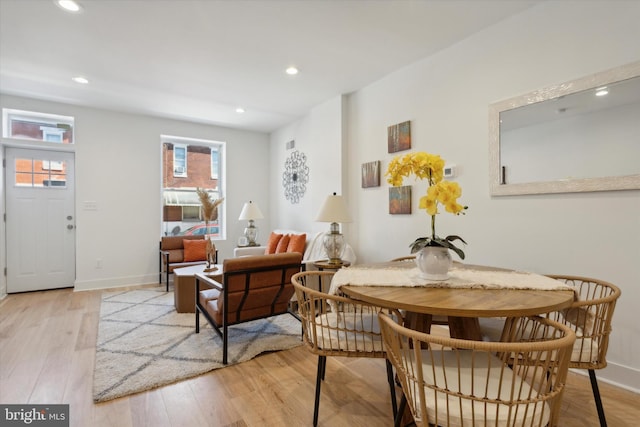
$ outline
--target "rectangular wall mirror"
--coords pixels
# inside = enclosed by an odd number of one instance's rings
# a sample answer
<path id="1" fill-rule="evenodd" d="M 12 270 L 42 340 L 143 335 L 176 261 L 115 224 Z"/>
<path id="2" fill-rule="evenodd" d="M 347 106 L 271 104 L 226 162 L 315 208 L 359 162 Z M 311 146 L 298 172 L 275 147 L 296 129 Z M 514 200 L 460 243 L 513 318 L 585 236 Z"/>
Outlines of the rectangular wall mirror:
<path id="1" fill-rule="evenodd" d="M 489 106 L 490 188 L 492 196 L 511 195 L 640 189 L 640 61 L 634 63 L 495 103 Z"/>

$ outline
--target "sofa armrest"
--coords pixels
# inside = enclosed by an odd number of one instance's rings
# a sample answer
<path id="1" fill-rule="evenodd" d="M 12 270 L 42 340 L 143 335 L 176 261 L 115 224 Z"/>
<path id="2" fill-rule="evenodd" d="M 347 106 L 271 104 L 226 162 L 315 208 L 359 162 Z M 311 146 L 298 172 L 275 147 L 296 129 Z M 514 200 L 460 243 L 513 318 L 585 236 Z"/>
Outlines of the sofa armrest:
<path id="1" fill-rule="evenodd" d="M 266 246 L 250 246 L 246 247 L 239 247 L 234 249 L 234 258 L 245 256 L 264 255 L 266 250 Z"/>

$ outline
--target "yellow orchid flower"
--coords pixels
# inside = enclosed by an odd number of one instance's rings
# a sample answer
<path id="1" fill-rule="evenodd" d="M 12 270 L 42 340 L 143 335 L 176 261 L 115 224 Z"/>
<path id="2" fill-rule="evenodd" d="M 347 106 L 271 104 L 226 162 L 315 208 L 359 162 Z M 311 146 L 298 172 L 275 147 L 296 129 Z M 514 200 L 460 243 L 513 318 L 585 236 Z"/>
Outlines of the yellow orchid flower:
<path id="1" fill-rule="evenodd" d="M 425 152 L 416 152 L 396 156 L 390 161 L 385 175 L 388 183 L 394 186 L 401 186 L 405 178 L 412 175 L 421 180 L 427 180 L 428 184 L 426 195 L 420 198 L 418 209 L 424 209 L 431 218 L 431 236 L 418 238 L 411 246 L 413 254 L 426 246 L 441 246 L 455 251 L 464 260 L 464 252 L 460 249 L 453 245 L 452 241 L 459 240 L 466 244 L 460 236 L 448 236 L 444 238 L 437 237 L 435 233 L 435 216 L 439 213 L 438 204 L 443 205 L 445 211 L 456 215 L 463 214 L 467 207 L 457 202 L 463 192 L 458 182 L 444 181 L 444 172 L 445 160 L 438 155 Z"/>

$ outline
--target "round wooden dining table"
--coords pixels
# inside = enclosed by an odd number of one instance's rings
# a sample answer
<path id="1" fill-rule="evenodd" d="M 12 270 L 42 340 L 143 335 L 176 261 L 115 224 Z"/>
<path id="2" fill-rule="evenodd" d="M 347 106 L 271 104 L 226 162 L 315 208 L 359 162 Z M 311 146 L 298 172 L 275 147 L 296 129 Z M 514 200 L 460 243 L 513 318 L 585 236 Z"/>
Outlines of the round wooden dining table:
<path id="1" fill-rule="evenodd" d="M 519 317 L 542 314 L 563 309 L 569 307 L 574 300 L 574 292 L 570 290 L 495 289 L 431 287 L 406 287 L 343 285 L 339 290 L 350 298 L 360 300 L 377 306 L 402 310 L 410 314 L 412 326 L 425 324 L 428 332 L 432 316 L 444 316 L 448 317 L 451 336 L 456 338 L 481 339 L 478 317 Z M 477 266 L 467 267 L 486 268 Z M 424 329 L 424 326 L 416 329 Z"/>
<path id="2" fill-rule="evenodd" d="M 547 290 L 499 289 L 469 289 L 405 287 L 357 286 L 345 285 L 339 289 L 350 298 L 361 300 L 379 306 L 404 310 L 415 313 L 462 317 L 519 317 L 546 313 L 563 309 L 571 305 L 574 297 L 573 291 L 567 290 L 551 291 Z"/>

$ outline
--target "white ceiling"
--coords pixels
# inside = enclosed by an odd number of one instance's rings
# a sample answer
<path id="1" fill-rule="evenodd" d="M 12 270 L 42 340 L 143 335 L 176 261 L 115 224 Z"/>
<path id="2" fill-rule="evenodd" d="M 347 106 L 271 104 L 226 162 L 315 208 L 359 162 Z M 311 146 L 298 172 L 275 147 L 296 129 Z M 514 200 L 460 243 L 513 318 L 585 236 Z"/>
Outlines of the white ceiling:
<path id="1" fill-rule="evenodd" d="M 214 124 L 255 131 L 270 132 L 307 114 L 311 108 L 338 95 L 353 92 L 400 68 L 426 57 L 539 2 L 514 0 L 316 0 L 174 0 L 78 0 L 83 8 L 81 13 L 71 14 L 57 7 L 52 0 L 0 0 L 0 93 Z M 90 80 L 90 85 L 79 85 L 70 79 L 81 74 Z M 289 76 L 283 71 L 292 64 L 301 70 L 297 76 Z M 243 115 L 234 111 L 239 105 L 247 111 Z"/>

